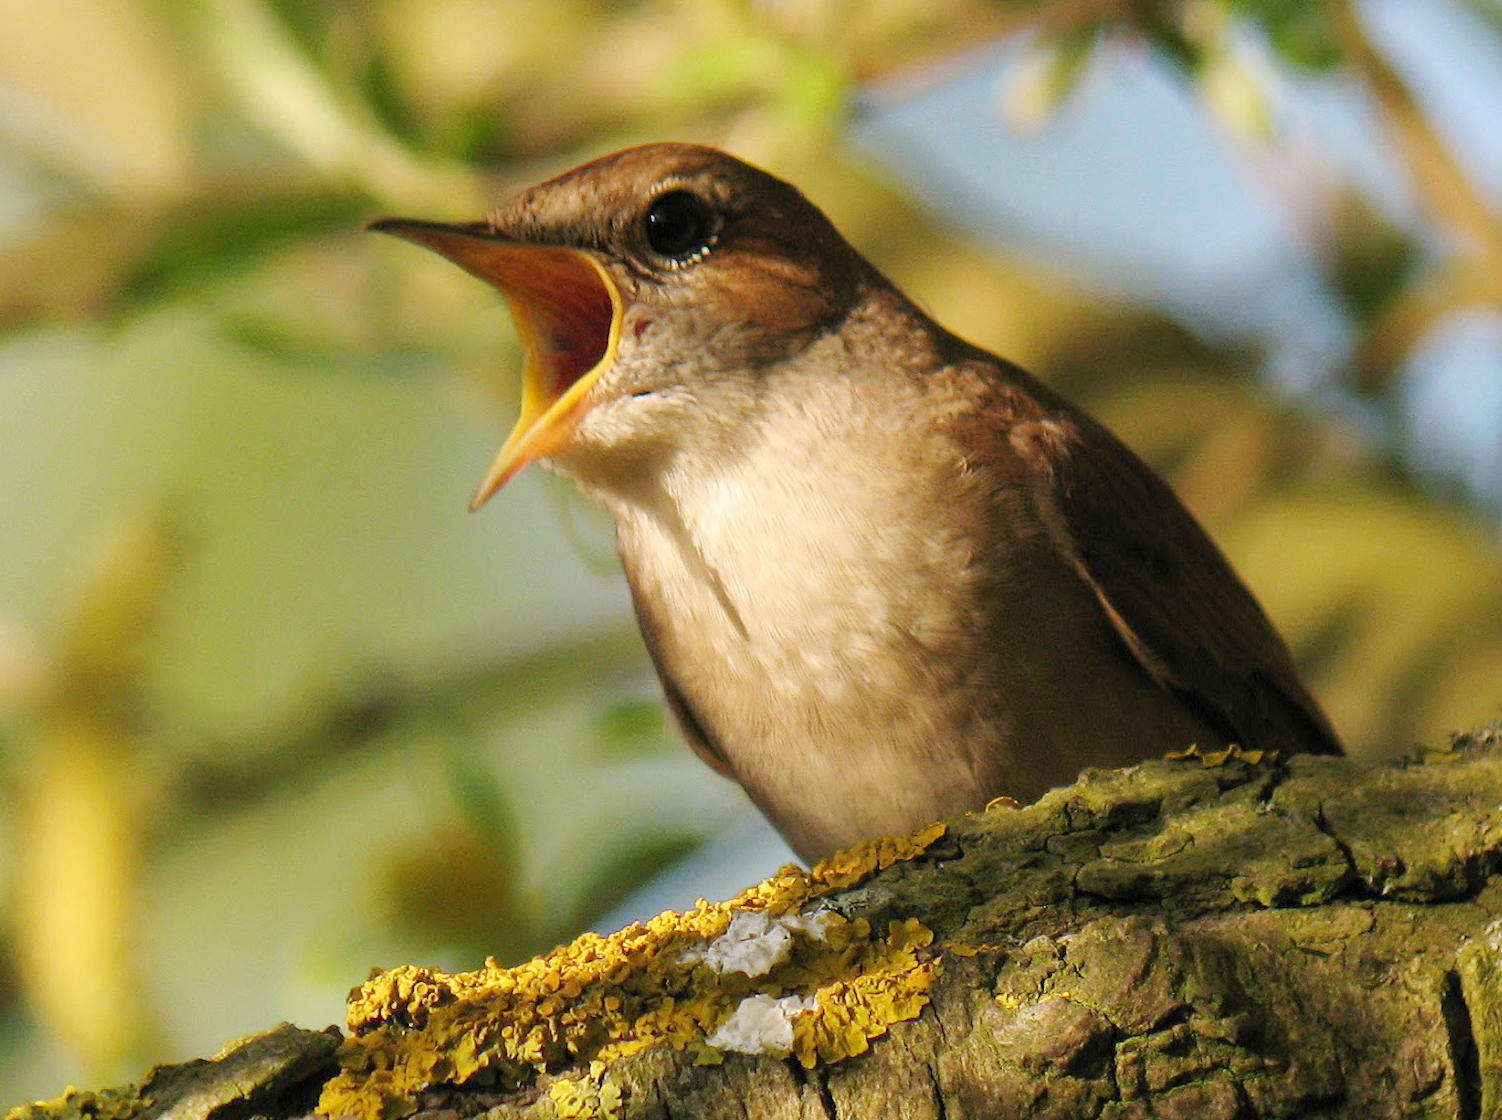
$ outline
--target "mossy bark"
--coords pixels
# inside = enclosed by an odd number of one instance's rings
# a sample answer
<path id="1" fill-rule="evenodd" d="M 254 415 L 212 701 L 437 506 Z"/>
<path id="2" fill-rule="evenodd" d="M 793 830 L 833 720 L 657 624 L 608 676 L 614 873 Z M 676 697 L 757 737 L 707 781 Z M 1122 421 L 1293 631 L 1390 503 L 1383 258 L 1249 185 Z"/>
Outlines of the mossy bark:
<path id="1" fill-rule="evenodd" d="M 900 861 L 830 900 L 843 913 L 877 927 L 914 916 L 932 931 L 942 969 L 918 1018 L 892 1024 L 865 1054 L 804 1069 L 795 1059 L 731 1054 L 719 1065 L 696 1064 L 696 1050 L 659 1045 L 594 1068 L 549 1068 L 524 1085 L 433 1084 L 414 1104 L 420 1113 L 490 1117 L 765 1118 L 1072 1118 L 1407 1117 L 1502 1118 L 1502 729 L 1459 738 L 1453 749 L 1394 766 L 1366 766 L 1339 759 L 1296 758 L 1284 763 L 1165 761 L 1085 777 L 1029 806 L 961 819 L 918 857 Z M 300 1035 L 319 1055 L 296 1084 L 259 1094 L 242 1078 L 238 1103 L 157 1100 L 134 1111 L 179 1117 L 300 1116 L 331 1071 L 326 1034 Z"/>

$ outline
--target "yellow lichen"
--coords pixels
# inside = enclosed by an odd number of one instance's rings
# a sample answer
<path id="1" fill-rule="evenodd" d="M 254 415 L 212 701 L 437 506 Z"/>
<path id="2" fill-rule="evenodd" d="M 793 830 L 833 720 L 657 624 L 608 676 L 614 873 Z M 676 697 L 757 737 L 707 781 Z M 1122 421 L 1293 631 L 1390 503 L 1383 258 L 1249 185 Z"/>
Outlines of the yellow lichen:
<path id="1" fill-rule="evenodd" d="M 1278 751 L 1272 750 L 1245 748 L 1237 744 L 1233 743 L 1221 749 L 1201 750 L 1197 744 L 1191 744 L 1188 748 L 1167 752 L 1164 757 L 1169 760 L 1199 759 L 1207 769 L 1225 765 L 1229 761 L 1241 761 L 1254 766 L 1264 761 L 1273 762 L 1278 758 Z"/>
<path id="2" fill-rule="evenodd" d="M 985 944 L 980 944 L 952 941 L 946 944 L 946 951 L 954 955 L 962 957 L 975 957 L 1000 951 L 1000 946 Z"/>
<path id="3" fill-rule="evenodd" d="M 149 1097 L 143 1098 L 137 1085 L 129 1085 L 95 1092 L 80 1090 L 70 1086 L 61 1097 L 50 1100 L 40 1100 L 13 1107 L 5 1115 L 5 1120 L 124 1120 L 143 1111 L 151 1102 Z"/>
<path id="4" fill-rule="evenodd" d="M 623 1096 L 619 1086 L 611 1082 L 598 1082 L 590 1078 L 554 1080 L 547 1088 L 560 1118 L 564 1120 L 617 1120 L 623 1113 Z"/>
<path id="5" fill-rule="evenodd" d="M 555 1081 L 548 1089 L 559 1109 L 590 1106 L 584 1085 L 601 1084 L 606 1063 L 660 1043 L 692 1051 L 699 1062 L 719 1060 L 705 1041 L 748 995 L 815 995 L 819 1004 L 794 1022 L 794 1054 L 807 1066 L 861 1053 L 893 1023 L 918 1016 L 940 967 L 937 960 L 922 958 L 934 935 L 914 918 L 892 923 L 878 935 L 864 919 L 849 920 L 832 911 L 823 916 L 818 935 L 800 934 L 789 957 L 759 977 L 713 970 L 694 951 L 724 933 L 736 911 L 765 911 L 775 916 L 795 913 L 814 900 L 854 886 L 872 873 L 919 854 L 945 832 L 940 824 L 909 837 L 872 841 L 837 855 L 809 872 L 791 865 L 726 902 L 700 903 L 683 914 L 668 912 L 605 937 L 589 932 L 552 952 L 508 969 L 489 959 L 481 970 L 452 975 L 411 965 L 378 974 L 352 994 L 348 1010 L 350 1034 L 339 1051 L 341 1072 L 326 1084 L 318 1110 L 326 1116 L 392 1120 L 415 1111 L 418 1094 L 438 1086 L 464 1084 L 483 1072 L 489 1083 L 521 1088 L 542 1073 L 588 1065 L 590 1082 Z M 562 1115 L 612 1115 L 598 1111 Z"/>
<path id="6" fill-rule="evenodd" d="M 856 943 L 847 976 L 816 988 L 817 1007 L 793 1020 L 793 1054 L 805 1068 L 812 1068 L 818 1061 L 833 1062 L 865 1052 L 873 1039 L 885 1033 L 892 1024 L 916 1018 L 929 999 L 927 992 L 942 967 L 936 958 L 920 961 L 917 951 L 932 944 L 933 932 L 911 917 L 902 922 L 891 922 L 886 938 Z"/>
<path id="7" fill-rule="evenodd" d="M 882 870 L 900 861 L 915 858 L 946 833 L 946 827 L 941 821 L 908 836 L 883 837 L 861 842 L 850 848 L 836 853 L 815 866 L 810 874 L 815 882 L 832 889 L 848 889 L 877 871 Z"/>

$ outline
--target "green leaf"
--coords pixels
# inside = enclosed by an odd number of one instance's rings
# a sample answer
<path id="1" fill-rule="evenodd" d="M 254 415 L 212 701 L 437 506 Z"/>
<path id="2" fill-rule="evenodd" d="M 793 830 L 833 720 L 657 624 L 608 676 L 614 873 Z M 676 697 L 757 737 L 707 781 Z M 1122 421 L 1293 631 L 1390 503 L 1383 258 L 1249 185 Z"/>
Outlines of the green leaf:
<path id="1" fill-rule="evenodd" d="M 1294 67 L 1311 72 L 1324 72 L 1340 64 L 1343 55 L 1331 24 L 1328 4 L 1306 0 L 1232 0 L 1232 6 L 1236 13 L 1260 28 L 1281 59 Z"/>
<path id="2" fill-rule="evenodd" d="M 283 244 L 360 227 L 369 215 L 369 202 L 361 195 L 314 189 L 245 197 L 230 195 L 203 200 L 163 220 L 158 237 L 127 269 L 119 287 L 122 305 L 137 308 L 180 295 L 191 295 L 195 287 L 236 272 Z"/>

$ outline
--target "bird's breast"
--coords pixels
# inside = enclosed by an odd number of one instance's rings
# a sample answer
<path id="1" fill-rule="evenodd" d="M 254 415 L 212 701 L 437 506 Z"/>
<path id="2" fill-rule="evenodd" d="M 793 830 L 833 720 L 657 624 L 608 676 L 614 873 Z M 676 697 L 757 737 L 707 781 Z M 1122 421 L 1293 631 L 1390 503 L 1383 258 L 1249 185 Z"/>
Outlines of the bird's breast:
<path id="1" fill-rule="evenodd" d="M 666 480 L 654 496 L 617 510 L 619 546 L 642 625 L 659 665 L 730 769 L 799 850 L 822 850 L 908 828 L 940 815 L 941 808 L 975 801 L 983 784 L 978 761 L 963 748 L 968 721 L 984 717 L 968 704 L 986 667 L 974 647 L 985 639 L 974 521 L 955 505 L 965 499 L 956 468 L 945 468 L 943 454 L 915 474 L 913 447 L 888 438 L 790 441 L 787 425 L 771 425 L 779 437 L 742 448 L 734 461 Z"/>

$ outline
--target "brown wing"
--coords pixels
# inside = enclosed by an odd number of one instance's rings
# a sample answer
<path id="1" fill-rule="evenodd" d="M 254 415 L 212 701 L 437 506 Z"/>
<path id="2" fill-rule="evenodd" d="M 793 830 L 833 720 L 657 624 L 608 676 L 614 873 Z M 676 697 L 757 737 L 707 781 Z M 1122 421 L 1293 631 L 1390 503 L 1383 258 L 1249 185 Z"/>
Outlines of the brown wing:
<path id="1" fill-rule="evenodd" d="M 1092 590 L 1119 636 L 1145 671 L 1166 688 L 1184 697 L 1240 744 L 1327 754 L 1341 754 L 1340 744 L 1328 720 L 1300 680 L 1288 650 L 1266 615 L 1209 537 L 1155 472 L 1093 419 L 1059 402 L 1060 410 L 1016 420 L 1008 431 L 1013 452 L 1028 460 L 1041 515 L 1056 543 Z"/>

